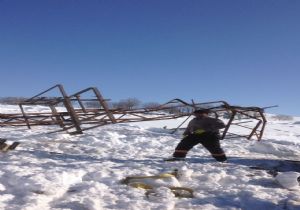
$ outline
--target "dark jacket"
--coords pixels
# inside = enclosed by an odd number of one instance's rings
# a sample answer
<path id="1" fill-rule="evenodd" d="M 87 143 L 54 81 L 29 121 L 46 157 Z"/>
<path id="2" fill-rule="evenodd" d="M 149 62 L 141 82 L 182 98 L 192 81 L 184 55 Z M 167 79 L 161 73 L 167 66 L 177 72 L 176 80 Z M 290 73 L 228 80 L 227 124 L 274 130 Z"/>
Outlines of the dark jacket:
<path id="1" fill-rule="evenodd" d="M 215 118 L 207 117 L 196 117 L 190 121 L 183 135 L 187 135 L 192 134 L 197 130 L 200 129 L 205 131 L 203 132 L 208 132 L 219 133 L 219 129 L 221 129 L 225 127 L 225 124 L 220 120 Z"/>

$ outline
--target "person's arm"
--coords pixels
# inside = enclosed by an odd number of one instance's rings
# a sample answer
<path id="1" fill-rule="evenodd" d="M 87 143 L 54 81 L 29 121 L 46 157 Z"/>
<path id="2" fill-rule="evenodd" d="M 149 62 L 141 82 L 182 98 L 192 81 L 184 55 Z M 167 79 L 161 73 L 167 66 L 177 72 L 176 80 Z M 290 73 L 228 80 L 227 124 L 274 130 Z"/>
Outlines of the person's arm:
<path id="1" fill-rule="evenodd" d="M 191 130 L 190 132 L 191 128 L 192 121 L 190 121 L 188 125 L 183 134 L 183 136 L 186 136 L 191 134 Z"/>
<path id="2" fill-rule="evenodd" d="M 223 121 L 219 119 L 216 119 L 215 126 L 216 129 L 220 129 L 225 128 L 225 125 Z"/>

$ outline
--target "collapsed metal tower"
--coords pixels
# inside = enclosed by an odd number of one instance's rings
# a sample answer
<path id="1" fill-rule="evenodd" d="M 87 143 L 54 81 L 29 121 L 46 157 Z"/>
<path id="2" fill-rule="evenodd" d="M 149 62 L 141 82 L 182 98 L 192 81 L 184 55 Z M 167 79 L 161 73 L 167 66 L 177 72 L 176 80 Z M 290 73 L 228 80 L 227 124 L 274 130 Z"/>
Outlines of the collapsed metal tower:
<path id="1" fill-rule="evenodd" d="M 257 107 L 247 107 L 233 106 L 224 101 L 218 101 L 202 103 L 188 103 L 180 99 L 174 99 L 166 103 L 150 108 L 128 109 L 120 109 L 110 108 L 98 89 L 94 87 L 87 88 L 71 95 L 67 95 L 66 91 L 62 85 L 58 84 L 42 92 L 23 102 L 19 103 L 20 112 L 9 114 L 0 113 L 0 127 L 9 126 L 26 126 L 30 129 L 32 126 L 57 125 L 61 128 L 53 132 L 65 131 L 70 134 L 81 134 L 86 130 L 109 124 L 161 120 L 165 120 L 186 117 L 185 122 L 192 114 L 194 110 L 206 108 L 210 109 L 215 118 L 221 117 L 226 118 L 226 126 L 222 133 L 222 139 L 229 138 L 238 138 L 242 137 L 248 139 L 256 138 L 257 140 L 261 140 L 263 135 L 266 123 L 266 119 L 264 115 L 264 109 Z M 43 106 L 43 111 L 35 112 L 32 106 Z M 232 131 L 236 125 L 240 128 Z"/>

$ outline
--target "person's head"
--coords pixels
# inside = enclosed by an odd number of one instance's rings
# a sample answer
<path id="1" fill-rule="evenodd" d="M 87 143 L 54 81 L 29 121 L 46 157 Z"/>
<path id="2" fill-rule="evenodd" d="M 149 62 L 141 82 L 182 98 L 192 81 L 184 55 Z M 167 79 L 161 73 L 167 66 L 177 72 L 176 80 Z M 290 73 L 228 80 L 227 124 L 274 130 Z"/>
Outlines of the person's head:
<path id="1" fill-rule="evenodd" d="M 207 115 L 211 112 L 210 111 L 209 109 L 200 109 L 196 110 L 192 113 L 197 117 L 204 117 L 209 116 Z"/>

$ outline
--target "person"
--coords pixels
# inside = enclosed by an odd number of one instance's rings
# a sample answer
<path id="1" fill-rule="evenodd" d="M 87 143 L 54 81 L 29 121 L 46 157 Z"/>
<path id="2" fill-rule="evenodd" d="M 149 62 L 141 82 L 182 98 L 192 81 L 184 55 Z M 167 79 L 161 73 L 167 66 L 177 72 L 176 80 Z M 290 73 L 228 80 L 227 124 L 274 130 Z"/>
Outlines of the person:
<path id="1" fill-rule="evenodd" d="M 200 109 L 193 112 L 195 118 L 190 121 L 186 129 L 183 134 L 184 138 L 180 142 L 175 149 L 175 151 L 172 158 L 166 160 L 171 161 L 184 160 L 189 150 L 190 150 L 196 145 L 200 143 L 209 151 L 214 159 L 220 162 L 223 162 L 227 160 L 227 158 L 223 150 L 220 145 L 220 135 L 219 130 L 225 127 L 224 122 L 219 119 L 213 118 L 208 116 L 211 110 L 207 109 Z"/>

